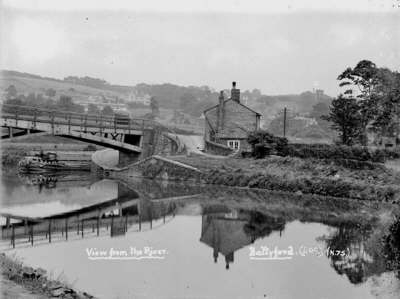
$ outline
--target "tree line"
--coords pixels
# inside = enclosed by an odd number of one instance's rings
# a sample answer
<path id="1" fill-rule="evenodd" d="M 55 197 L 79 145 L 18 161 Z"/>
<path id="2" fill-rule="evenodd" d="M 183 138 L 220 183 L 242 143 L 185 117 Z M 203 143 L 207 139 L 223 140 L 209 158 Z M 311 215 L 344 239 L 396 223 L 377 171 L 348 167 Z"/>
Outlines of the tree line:
<path id="1" fill-rule="evenodd" d="M 368 60 L 361 60 L 354 68 L 348 67 L 338 76 L 339 86 L 346 90 L 331 102 L 329 113 L 321 118 L 331 122 L 331 127 L 339 133 L 340 143 L 347 145 L 355 145 L 353 144 L 367 145 L 368 141 L 368 133 L 373 132 L 379 136 L 394 137 L 398 140 L 399 131 L 400 95 L 400 73 L 383 67 L 379 67 L 374 63 Z"/>
<path id="2" fill-rule="evenodd" d="M 63 95 L 59 95 L 59 99 L 55 99 L 56 95 L 56 91 L 50 88 L 45 91 L 45 96 L 42 94 L 29 93 L 26 97 L 24 94 L 19 94 L 15 86 L 11 85 L 5 90 L 6 94 L 4 104 L 19 106 L 28 106 L 46 109 L 63 111 L 67 111 L 79 113 L 85 113 L 85 107 L 81 105 L 74 102 L 71 96 Z M 109 105 L 105 105 L 101 110 L 96 104 L 89 104 L 87 112 L 90 114 L 94 114 L 113 115 L 114 113 L 113 109 Z"/>

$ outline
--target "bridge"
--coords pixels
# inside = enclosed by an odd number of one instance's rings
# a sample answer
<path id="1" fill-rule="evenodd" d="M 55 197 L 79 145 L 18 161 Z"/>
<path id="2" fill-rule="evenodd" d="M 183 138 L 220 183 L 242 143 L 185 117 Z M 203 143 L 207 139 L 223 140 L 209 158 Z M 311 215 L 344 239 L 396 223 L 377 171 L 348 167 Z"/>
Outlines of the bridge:
<path id="1" fill-rule="evenodd" d="M 162 126 L 151 120 L 136 118 L 125 118 L 113 116 L 77 113 L 68 111 L 62 111 L 45 109 L 27 106 L 11 105 L 6 104 L 2 106 L 2 111 L 0 119 L 2 128 L 7 128 L 7 133 L 2 135 L 2 139 L 34 133 L 45 132 L 51 134 L 74 139 L 118 150 L 120 154 L 120 163 L 124 164 L 138 160 L 140 158 L 145 158 L 155 153 L 157 143 L 161 135 L 167 137 L 171 142 L 177 143 L 168 133 L 163 132 Z"/>

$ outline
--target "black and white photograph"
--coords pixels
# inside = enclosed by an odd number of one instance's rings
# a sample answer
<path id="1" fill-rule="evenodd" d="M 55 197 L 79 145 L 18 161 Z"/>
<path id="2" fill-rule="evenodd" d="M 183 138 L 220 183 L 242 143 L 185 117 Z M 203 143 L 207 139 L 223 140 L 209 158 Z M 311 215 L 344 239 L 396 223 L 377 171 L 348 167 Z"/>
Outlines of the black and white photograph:
<path id="1" fill-rule="evenodd" d="M 0 0 L 0 92 L 1 154 L 0 183 L 0 298 L 10 299 L 400 299 L 400 0 L 39 0 Z"/>

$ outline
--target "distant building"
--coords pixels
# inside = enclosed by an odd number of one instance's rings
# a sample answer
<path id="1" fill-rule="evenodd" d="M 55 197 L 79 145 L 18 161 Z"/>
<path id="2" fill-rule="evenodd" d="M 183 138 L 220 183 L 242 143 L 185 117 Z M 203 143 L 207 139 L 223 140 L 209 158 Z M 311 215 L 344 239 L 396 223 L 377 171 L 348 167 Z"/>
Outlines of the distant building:
<path id="1" fill-rule="evenodd" d="M 260 120 L 261 114 L 253 110 L 240 102 L 240 89 L 236 89 L 236 84 L 234 81 L 231 91 L 231 97 L 225 100 L 223 91 L 221 91 L 219 98 L 219 104 L 204 111 L 205 125 L 205 143 L 209 141 L 229 147 L 236 150 L 239 149 L 249 150 L 250 146 L 247 141 L 247 137 L 249 132 L 260 129 Z"/>
<path id="2" fill-rule="evenodd" d="M 136 92 L 133 92 L 129 94 L 128 99 L 129 102 L 138 103 L 142 104 L 149 107 L 150 103 L 151 96 L 146 94 L 145 95 L 141 95 Z"/>

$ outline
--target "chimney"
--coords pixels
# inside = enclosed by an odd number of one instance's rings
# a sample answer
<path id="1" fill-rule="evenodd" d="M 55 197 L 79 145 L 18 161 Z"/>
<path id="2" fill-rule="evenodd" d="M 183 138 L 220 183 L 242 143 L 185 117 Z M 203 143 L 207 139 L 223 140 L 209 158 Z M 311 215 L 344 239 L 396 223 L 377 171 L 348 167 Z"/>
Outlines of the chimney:
<path id="1" fill-rule="evenodd" d="M 224 115 L 224 92 L 222 91 L 220 91 L 218 108 L 217 111 L 217 131 L 219 131 L 223 129 Z"/>
<path id="2" fill-rule="evenodd" d="M 236 86 L 236 82 L 234 81 L 233 83 L 232 81 L 231 97 L 231 99 L 239 103 L 240 103 L 240 89 L 237 89 Z"/>

